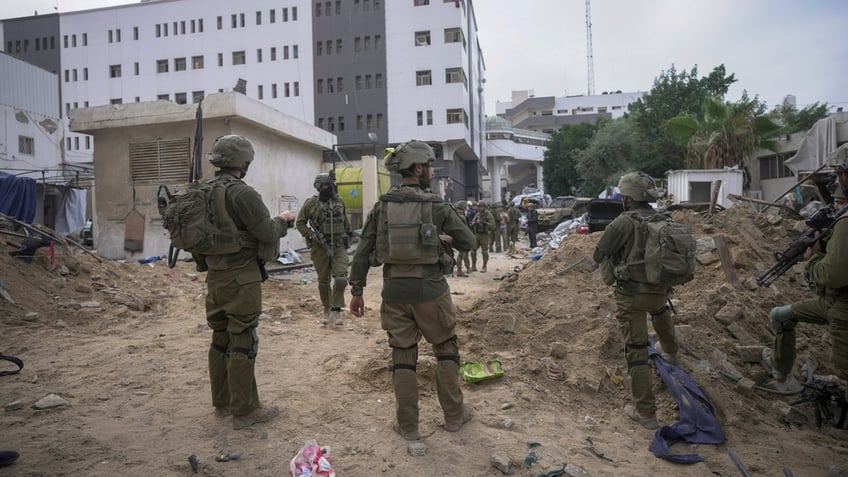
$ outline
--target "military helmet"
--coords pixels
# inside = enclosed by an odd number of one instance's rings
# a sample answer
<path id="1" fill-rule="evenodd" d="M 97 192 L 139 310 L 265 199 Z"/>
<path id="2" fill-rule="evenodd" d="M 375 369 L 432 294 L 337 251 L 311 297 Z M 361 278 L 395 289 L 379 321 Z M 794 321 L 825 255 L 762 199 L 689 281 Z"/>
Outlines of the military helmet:
<path id="1" fill-rule="evenodd" d="M 481 201 L 478 202 L 478 207 L 483 207 L 487 208 L 489 207 L 489 203 L 481 200 Z"/>
<path id="2" fill-rule="evenodd" d="M 833 189 L 831 193 L 831 197 L 835 200 L 844 200 L 842 201 L 848 200 L 848 195 L 843 187 L 842 187 L 837 183 Z"/>
<path id="3" fill-rule="evenodd" d="M 212 165 L 219 168 L 234 167 L 240 167 L 242 163 L 250 163 L 254 157 L 254 149 L 251 142 L 243 136 L 237 135 L 226 135 L 217 139 L 208 158 Z"/>
<path id="4" fill-rule="evenodd" d="M 329 173 L 319 173 L 315 178 L 313 185 L 315 189 L 319 188 L 321 184 L 332 184 L 333 181 Z"/>
<path id="5" fill-rule="evenodd" d="M 384 157 L 384 166 L 391 172 L 398 172 L 406 169 L 415 164 L 425 164 L 431 161 L 435 160 L 435 155 L 431 147 L 426 143 L 413 140 L 402 144 L 395 148 L 388 148 Z"/>
<path id="6" fill-rule="evenodd" d="M 465 209 L 469 206 L 468 205 L 467 201 L 458 201 L 456 204 L 456 208 L 461 209 Z"/>
<path id="7" fill-rule="evenodd" d="M 653 178 L 642 172 L 633 172 L 623 175 L 619 182 L 618 187 L 622 195 L 629 196 L 638 202 L 649 202 L 656 199 L 658 195 Z"/>

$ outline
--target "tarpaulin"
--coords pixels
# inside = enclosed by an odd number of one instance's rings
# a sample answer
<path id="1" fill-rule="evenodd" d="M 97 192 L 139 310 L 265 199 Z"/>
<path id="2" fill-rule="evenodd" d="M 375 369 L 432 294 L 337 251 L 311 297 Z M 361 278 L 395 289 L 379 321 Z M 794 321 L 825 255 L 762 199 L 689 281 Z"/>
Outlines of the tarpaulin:
<path id="1" fill-rule="evenodd" d="M 797 175 L 799 171 L 812 171 L 816 170 L 825 163 L 827 156 L 837 148 L 837 142 L 836 121 L 832 116 L 818 120 L 815 124 L 805 135 L 802 139 L 795 155 L 783 162 L 785 165 Z"/>
<path id="2" fill-rule="evenodd" d="M 0 172 L 0 213 L 5 215 L 14 217 L 23 222 L 32 223 L 35 217 L 37 199 L 36 184 L 36 180 L 31 178 L 23 178 Z"/>
<path id="3" fill-rule="evenodd" d="M 658 429 L 648 449 L 657 457 L 681 464 L 693 464 L 704 460 L 697 454 L 671 454 L 670 446 L 680 441 L 692 444 L 722 444 L 726 438 L 709 400 L 700 388 L 682 369 L 665 361 L 653 347 L 649 346 L 648 351 L 664 383 L 678 405 L 679 411 L 679 422 Z"/>
<path id="4" fill-rule="evenodd" d="M 67 188 L 64 193 L 61 207 L 60 207 L 55 220 L 55 230 L 62 235 L 68 235 L 72 233 L 79 233 L 85 225 L 85 215 L 87 202 L 86 197 L 86 191 L 82 189 Z"/>

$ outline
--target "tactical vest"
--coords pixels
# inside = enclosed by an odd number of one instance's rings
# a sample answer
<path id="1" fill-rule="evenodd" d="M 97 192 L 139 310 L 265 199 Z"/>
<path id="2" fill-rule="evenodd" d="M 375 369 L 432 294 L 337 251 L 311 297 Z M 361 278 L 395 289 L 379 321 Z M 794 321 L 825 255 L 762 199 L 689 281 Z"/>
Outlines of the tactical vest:
<path id="1" fill-rule="evenodd" d="M 339 197 L 335 197 L 327 201 L 317 201 L 317 220 L 322 232 L 328 240 L 333 240 L 342 238 L 346 234 L 345 227 L 345 222 L 344 205 Z"/>
<path id="2" fill-rule="evenodd" d="M 433 204 L 444 202 L 438 196 L 422 192 L 415 188 L 403 187 L 391 190 L 380 198 L 380 218 L 377 225 L 375 256 L 377 264 L 388 264 L 383 277 L 392 278 L 404 277 L 411 278 L 424 278 L 432 274 L 432 268 L 425 265 L 440 264 L 440 242 L 438 229 L 433 222 Z"/>

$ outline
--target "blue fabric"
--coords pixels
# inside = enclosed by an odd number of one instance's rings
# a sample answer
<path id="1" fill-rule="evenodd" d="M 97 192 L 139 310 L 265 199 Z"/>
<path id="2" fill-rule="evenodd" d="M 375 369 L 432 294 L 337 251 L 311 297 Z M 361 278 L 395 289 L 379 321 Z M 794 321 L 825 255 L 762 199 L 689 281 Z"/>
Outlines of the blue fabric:
<path id="1" fill-rule="evenodd" d="M 648 351 L 664 383 L 678 405 L 679 411 L 679 422 L 658 429 L 649 447 L 650 451 L 659 458 L 682 464 L 693 464 L 704 460 L 697 454 L 671 454 L 670 446 L 680 441 L 692 444 L 720 444 L 726 441 L 726 437 L 716 416 L 713 407 L 698 385 L 681 369 L 664 360 L 653 347 L 649 346 Z"/>
<path id="2" fill-rule="evenodd" d="M 0 214 L 14 217 L 19 220 L 26 223 L 32 223 L 35 217 L 37 193 L 36 190 L 36 180 L 31 178 L 20 178 L 6 173 L 0 172 Z"/>

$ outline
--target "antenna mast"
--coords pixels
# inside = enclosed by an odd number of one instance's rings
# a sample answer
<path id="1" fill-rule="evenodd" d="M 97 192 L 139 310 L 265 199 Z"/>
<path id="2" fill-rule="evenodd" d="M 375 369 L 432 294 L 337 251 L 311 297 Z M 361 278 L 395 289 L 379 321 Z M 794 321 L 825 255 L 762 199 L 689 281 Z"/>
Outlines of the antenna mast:
<path id="1" fill-rule="evenodd" d="M 587 44 L 587 49 L 588 83 L 587 93 L 590 97 L 595 94 L 593 57 L 592 38 L 591 26 L 592 28 L 590 8 L 590 0 L 586 0 L 585 7 L 586 28 Z"/>

